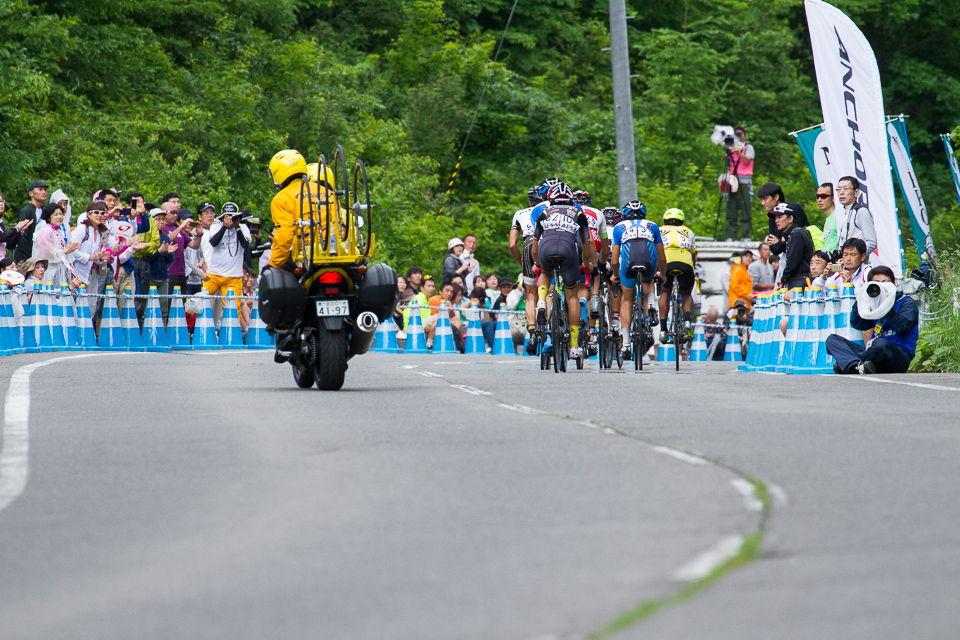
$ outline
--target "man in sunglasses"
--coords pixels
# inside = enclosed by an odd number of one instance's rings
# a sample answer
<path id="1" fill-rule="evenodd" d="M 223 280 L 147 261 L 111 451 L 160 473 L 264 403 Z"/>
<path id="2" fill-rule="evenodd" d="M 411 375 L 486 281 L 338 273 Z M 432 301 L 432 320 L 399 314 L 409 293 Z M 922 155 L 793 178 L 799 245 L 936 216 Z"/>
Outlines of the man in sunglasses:
<path id="1" fill-rule="evenodd" d="M 836 224 L 836 217 L 833 186 L 830 182 L 825 182 L 818 187 L 816 198 L 818 207 L 823 213 L 825 217 L 824 230 L 824 243 L 823 250 L 831 255 L 838 250 L 838 236 Z"/>

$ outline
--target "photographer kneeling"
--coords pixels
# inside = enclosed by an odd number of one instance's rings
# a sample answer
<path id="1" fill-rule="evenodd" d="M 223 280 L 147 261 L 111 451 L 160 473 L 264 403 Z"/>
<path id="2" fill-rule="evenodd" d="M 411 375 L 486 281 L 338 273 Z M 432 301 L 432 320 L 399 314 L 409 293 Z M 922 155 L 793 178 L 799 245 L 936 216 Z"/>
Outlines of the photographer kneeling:
<path id="1" fill-rule="evenodd" d="M 839 374 L 906 373 L 914 356 L 918 335 L 918 309 L 913 299 L 897 290 L 892 270 L 884 266 L 877 266 L 870 271 L 868 281 L 861 291 L 851 312 L 850 323 L 853 328 L 863 331 L 874 330 L 874 336 L 865 349 L 857 344 L 838 335 L 831 335 L 826 340 L 827 351 L 835 360 L 834 371 Z"/>

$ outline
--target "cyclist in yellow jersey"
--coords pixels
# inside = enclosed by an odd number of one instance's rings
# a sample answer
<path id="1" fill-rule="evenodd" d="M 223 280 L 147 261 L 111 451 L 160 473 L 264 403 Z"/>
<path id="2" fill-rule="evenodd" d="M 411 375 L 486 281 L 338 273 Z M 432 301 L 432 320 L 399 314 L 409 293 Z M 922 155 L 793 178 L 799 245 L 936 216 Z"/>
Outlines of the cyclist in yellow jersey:
<path id="1" fill-rule="evenodd" d="M 692 322 L 693 298 L 692 294 L 695 283 L 694 265 L 696 261 L 696 245 L 694 232 L 684 225 L 684 214 L 681 209 L 671 208 L 665 211 L 660 229 L 667 263 L 665 281 L 659 301 L 660 323 L 660 342 L 665 343 L 671 340 L 667 328 L 667 318 L 673 281 L 672 271 L 680 271 L 678 278 L 685 326 L 688 330 Z"/>

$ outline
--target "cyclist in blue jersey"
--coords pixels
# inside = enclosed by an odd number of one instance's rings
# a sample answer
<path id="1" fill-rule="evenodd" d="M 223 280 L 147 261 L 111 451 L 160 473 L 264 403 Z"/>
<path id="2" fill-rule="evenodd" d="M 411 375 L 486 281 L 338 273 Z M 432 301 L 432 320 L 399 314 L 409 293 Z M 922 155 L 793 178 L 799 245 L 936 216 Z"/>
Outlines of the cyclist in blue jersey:
<path id="1" fill-rule="evenodd" d="M 646 219 L 646 207 L 639 201 L 632 201 L 625 206 L 622 213 L 622 220 L 614 228 L 612 236 L 613 253 L 612 258 L 613 281 L 619 281 L 621 286 L 621 303 L 620 307 L 621 329 L 624 359 L 633 355 L 639 358 L 643 354 L 630 354 L 630 322 L 626 320 L 631 318 L 634 295 L 637 279 L 630 277 L 630 269 L 637 267 L 644 269 L 641 273 L 641 287 L 649 309 L 648 314 L 656 324 L 656 302 L 654 278 L 661 277 L 666 268 L 666 259 L 659 226 Z"/>
<path id="2" fill-rule="evenodd" d="M 551 278 L 558 270 L 562 278 L 570 323 L 571 350 L 570 357 L 574 359 L 582 354 L 578 344 L 579 328 L 580 307 L 577 292 L 580 285 L 581 259 L 589 271 L 596 263 L 596 249 L 589 232 L 589 227 L 585 213 L 574 204 L 572 188 L 562 183 L 550 189 L 547 195 L 551 204 L 537 219 L 535 235 L 532 251 L 535 260 L 542 271 L 538 281 L 537 322 L 545 322 L 546 310 L 546 298 Z"/>
<path id="3" fill-rule="evenodd" d="M 542 202 L 539 187 L 532 187 L 528 192 L 529 207 L 519 210 L 514 214 L 509 235 L 509 249 L 513 257 L 521 265 L 524 294 L 526 303 L 525 307 L 527 327 L 530 336 L 534 336 L 536 328 L 536 306 L 537 296 L 535 266 L 532 250 L 536 228 L 536 219 L 539 215 L 534 216 L 534 212 L 538 205 Z M 527 342 L 526 350 L 529 355 L 537 355 L 537 342 L 532 339 Z"/>

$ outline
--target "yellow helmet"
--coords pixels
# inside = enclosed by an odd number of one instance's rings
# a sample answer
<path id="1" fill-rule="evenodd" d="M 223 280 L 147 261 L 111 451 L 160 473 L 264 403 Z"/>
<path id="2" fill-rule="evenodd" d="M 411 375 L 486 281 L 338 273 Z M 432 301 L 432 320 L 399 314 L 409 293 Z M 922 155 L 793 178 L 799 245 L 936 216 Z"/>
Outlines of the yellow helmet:
<path id="1" fill-rule="evenodd" d="M 677 220 L 682 223 L 684 220 L 684 215 L 683 211 L 677 208 L 670 208 L 665 211 L 663 217 L 664 223 L 668 220 Z"/>
<path id="2" fill-rule="evenodd" d="M 307 174 L 307 168 L 306 162 L 302 155 L 297 151 L 293 149 L 285 149 L 275 154 L 269 164 L 269 170 L 274 182 L 278 187 L 288 180 L 292 176 L 299 174 Z"/>
<path id="3" fill-rule="evenodd" d="M 311 182 L 318 182 L 319 172 L 319 163 L 312 163 L 307 166 L 307 173 Z M 329 188 L 334 190 L 336 189 L 334 176 L 330 166 L 326 164 L 325 169 L 325 183 Z"/>

